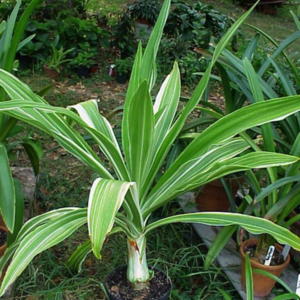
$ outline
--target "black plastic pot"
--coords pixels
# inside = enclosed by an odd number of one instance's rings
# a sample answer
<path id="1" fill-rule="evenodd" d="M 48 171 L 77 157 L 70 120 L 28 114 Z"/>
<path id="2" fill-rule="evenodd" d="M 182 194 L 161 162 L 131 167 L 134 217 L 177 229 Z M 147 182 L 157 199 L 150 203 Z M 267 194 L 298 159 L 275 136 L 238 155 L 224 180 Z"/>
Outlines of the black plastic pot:
<path id="1" fill-rule="evenodd" d="M 150 292 L 149 299 L 154 300 L 169 300 L 172 285 L 170 280 L 165 273 L 155 268 L 151 268 L 154 270 L 154 278 L 150 280 L 150 286 L 153 284 L 153 288 L 155 285 L 155 281 L 159 276 L 160 286 L 153 290 L 156 292 L 161 292 L 156 298 L 152 292 L 151 294 L 152 289 L 150 288 Z M 120 282 L 126 280 L 126 276 L 127 266 L 123 266 L 114 270 L 107 278 L 105 284 L 106 290 L 110 300 L 128 300 L 132 298 L 125 297 L 119 294 L 118 288 L 111 288 L 116 285 L 116 278 L 120 278 Z M 146 297 L 145 300 L 149 300 Z"/>
<path id="2" fill-rule="evenodd" d="M 116 81 L 121 84 L 125 84 L 129 79 L 129 74 L 119 74 L 117 73 L 116 77 Z"/>
<path id="3" fill-rule="evenodd" d="M 90 75 L 90 68 L 88 67 L 82 66 L 78 66 L 75 70 L 76 74 L 81 77 L 89 77 Z"/>

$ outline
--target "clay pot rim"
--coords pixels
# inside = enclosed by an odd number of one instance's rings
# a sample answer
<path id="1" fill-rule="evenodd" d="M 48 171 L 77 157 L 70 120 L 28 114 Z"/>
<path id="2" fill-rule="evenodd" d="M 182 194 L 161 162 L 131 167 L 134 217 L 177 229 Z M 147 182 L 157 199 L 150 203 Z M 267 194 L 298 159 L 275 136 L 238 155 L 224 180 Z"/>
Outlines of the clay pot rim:
<path id="1" fill-rule="evenodd" d="M 262 264 L 255 260 L 251 258 L 250 261 L 251 261 L 251 265 L 255 268 L 258 268 L 268 270 L 276 270 L 285 268 L 290 262 L 290 255 L 289 253 L 285 261 L 285 262 L 279 265 L 273 266 L 267 266 Z M 240 246 L 240 253 L 243 259 L 245 258 L 245 256 L 244 249 L 246 245 L 256 245 L 258 241 L 256 238 L 250 238 L 250 239 L 243 241 Z M 278 250 L 282 250 L 283 248 L 281 245 L 277 244 L 275 244 L 276 249 Z"/>

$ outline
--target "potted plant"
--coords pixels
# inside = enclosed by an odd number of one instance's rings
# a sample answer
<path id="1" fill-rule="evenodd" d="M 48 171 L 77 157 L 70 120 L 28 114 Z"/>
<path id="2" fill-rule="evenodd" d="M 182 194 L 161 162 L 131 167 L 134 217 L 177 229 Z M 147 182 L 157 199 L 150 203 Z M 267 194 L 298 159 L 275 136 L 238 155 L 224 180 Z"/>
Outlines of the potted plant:
<path id="1" fill-rule="evenodd" d="M 238 209 L 239 211 L 267 219 L 286 228 L 290 227 L 297 219 L 291 220 L 287 219 L 300 203 L 299 190 L 299 183 L 300 177 L 298 169 L 299 165 L 298 163 L 294 166 L 286 169 L 274 168 L 270 168 L 265 172 L 255 172 L 250 171 L 246 172 L 250 191 Z M 289 263 L 290 259 L 289 254 L 285 256 L 281 255 L 282 249 L 269 234 L 263 234 L 254 239 L 252 238 L 241 243 L 240 248 L 240 252 L 242 259 L 242 282 L 245 278 L 245 253 L 249 254 L 252 267 L 270 272 L 274 275 L 279 276 Z M 244 59 L 243 65 L 246 79 L 253 97 L 256 102 L 264 102 L 263 91 L 264 85 L 248 59 Z M 270 151 L 275 151 L 278 145 L 276 129 L 272 128 L 269 124 L 265 124 L 259 131 L 261 134 L 261 140 L 260 145 L 253 144 L 249 136 L 245 133 L 243 133 L 244 138 L 249 141 L 255 151 L 261 151 L 262 147 Z M 257 296 L 267 296 L 271 291 L 276 281 L 261 274 L 253 273 L 254 294 Z M 206 264 L 206 268 L 217 255 L 237 228 L 233 227 L 228 229 L 223 230 L 216 239 L 207 256 Z M 289 149 L 288 154 L 299 156 L 300 152 L 298 148 L 300 136 L 299 133 L 293 142 L 290 138 L 291 145 Z M 271 246 L 275 248 L 273 257 L 270 263 L 272 265 L 265 266 L 265 262 Z M 281 131 L 281 136 L 284 140 L 284 131 Z M 277 150 L 283 150 L 279 146 Z M 285 121 L 281 120 L 279 124 Z"/>
<path id="2" fill-rule="evenodd" d="M 127 236 L 128 256 L 127 270 L 123 270 L 122 278 L 126 277 L 127 285 L 131 287 L 128 292 L 127 299 L 143 294 L 144 299 L 162 299 L 167 296 L 170 285 L 167 277 L 163 276 L 166 281 L 160 288 L 149 290 L 149 286 L 159 277 L 159 272 L 148 267 L 146 256 L 146 235 L 151 231 L 161 226 L 176 222 L 195 222 L 214 225 L 226 225 L 238 224 L 253 233 L 269 233 L 280 242 L 289 244 L 296 249 L 300 249 L 300 238 L 269 220 L 240 214 L 222 213 L 202 213 L 180 214 L 158 220 L 151 219 L 152 213 L 181 193 L 231 173 L 245 170 L 291 164 L 298 161 L 298 157 L 282 154 L 263 152 L 246 152 L 249 148 L 248 143 L 235 136 L 251 127 L 281 118 L 300 110 L 299 96 L 278 99 L 245 107 L 221 119 L 204 131 L 186 147 L 168 168 L 164 168 L 165 159 L 175 140 L 179 135 L 190 113 L 202 97 L 206 89 L 214 63 L 236 30 L 249 14 L 251 10 L 244 14 L 231 28 L 216 47 L 214 58 L 183 110 L 176 114 L 180 96 L 180 78 L 177 63 L 162 85 L 153 105 L 150 94 L 155 80 L 155 60 L 159 43 L 170 5 L 170 0 L 166 0 L 145 51 L 140 45 L 137 52 L 126 96 L 122 124 L 122 149 L 119 144 L 109 123 L 98 111 L 97 102 L 93 100 L 77 104 L 67 109 L 49 105 L 20 81 L 6 72 L 0 69 L 0 85 L 8 93 L 11 100 L 0 104 L 0 112 L 15 116 L 55 137 L 59 144 L 94 170 L 100 176 L 94 182 L 91 189 L 87 208 L 68 207 L 51 211 L 31 219 L 23 226 L 16 240 L 8 249 L 0 262 L 1 269 L 10 261 L 0 289 L 0 296 L 4 293 L 8 286 L 17 278 L 36 255 L 59 243 L 68 237 L 80 227 L 87 223 L 89 232 L 89 240 L 82 244 L 71 257 L 70 262 L 73 267 L 79 267 L 88 253 L 93 252 L 97 258 L 101 258 L 101 250 L 107 236 L 121 231 Z M 108 169 L 85 139 L 87 133 L 92 138 L 110 163 Z M 109 287 L 110 299 L 124 299 L 115 288 Z M 78 131 L 78 125 L 83 129 Z"/>
<path id="3" fill-rule="evenodd" d="M 44 66 L 44 70 L 47 76 L 48 76 L 53 79 L 57 79 L 61 71 L 61 68 L 64 63 L 71 61 L 70 57 L 69 59 L 65 57 L 75 49 L 71 48 L 66 50 L 61 46 L 60 48 L 57 48 L 58 40 L 59 42 L 59 37 L 57 37 L 55 41 L 51 46 L 51 55 L 45 63 Z"/>
<path id="4" fill-rule="evenodd" d="M 128 58 L 121 59 L 117 59 L 115 64 L 116 72 L 116 79 L 118 83 L 123 84 L 127 82 L 130 76 L 130 73 L 132 69 L 133 63 L 133 58 L 131 57 L 126 57 Z"/>
<path id="5" fill-rule="evenodd" d="M 97 50 L 94 48 L 90 48 L 90 46 L 86 43 L 82 43 L 82 44 L 79 51 L 75 57 L 71 59 L 70 64 L 74 69 L 78 76 L 84 77 L 88 77 L 90 75 L 92 66 L 95 66 L 95 58 L 97 55 Z"/>

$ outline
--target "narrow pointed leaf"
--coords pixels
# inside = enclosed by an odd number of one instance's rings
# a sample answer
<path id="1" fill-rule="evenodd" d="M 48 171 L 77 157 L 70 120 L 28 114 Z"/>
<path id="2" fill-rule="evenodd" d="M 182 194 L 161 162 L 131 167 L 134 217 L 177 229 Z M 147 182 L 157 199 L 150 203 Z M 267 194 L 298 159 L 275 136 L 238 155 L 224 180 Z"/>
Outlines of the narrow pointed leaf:
<path id="1" fill-rule="evenodd" d="M 4 145 L 0 143 L 0 164 L 1 168 L 0 175 L 0 208 L 1 214 L 6 225 L 10 232 L 13 232 L 14 228 L 15 220 L 15 206 L 16 200 L 14 184 L 9 164 L 9 161 L 6 149 Z"/>
<path id="2" fill-rule="evenodd" d="M 198 223 L 216 226 L 221 226 L 238 225 L 245 229 L 249 232 L 255 234 L 262 234 L 264 233 L 272 235 L 278 242 L 284 244 L 288 244 L 296 250 L 300 251 L 300 237 L 291 232 L 287 229 L 276 224 L 266 219 L 256 217 L 252 216 L 235 213 L 207 212 L 203 213 L 194 213 L 179 215 L 172 216 L 155 222 L 148 225 L 146 229 L 146 233 L 160 226 L 178 222 L 187 223 Z"/>

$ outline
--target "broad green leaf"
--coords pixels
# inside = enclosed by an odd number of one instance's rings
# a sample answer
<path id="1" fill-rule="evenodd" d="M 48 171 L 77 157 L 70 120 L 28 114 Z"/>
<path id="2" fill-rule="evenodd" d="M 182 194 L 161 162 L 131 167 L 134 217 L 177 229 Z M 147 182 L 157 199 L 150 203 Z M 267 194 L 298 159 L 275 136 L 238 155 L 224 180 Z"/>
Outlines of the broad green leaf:
<path id="1" fill-rule="evenodd" d="M 172 71 L 167 77 L 163 83 L 160 90 L 157 95 L 153 108 L 156 115 L 158 111 L 162 111 L 155 123 L 154 142 L 154 149 L 157 149 L 161 143 L 172 124 L 178 105 L 180 96 L 181 88 L 180 75 L 178 65 L 179 64 L 175 63 Z"/>
<path id="2" fill-rule="evenodd" d="M 36 176 L 39 174 L 40 161 L 43 155 L 43 151 L 41 146 L 39 142 L 32 139 L 24 139 L 22 144 L 30 160 L 31 164 L 32 167 Z"/>
<path id="3" fill-rule="evenodd" d="M 15 209 L 16 199 L 14 183 L 11 172 L 9 164 L 9 160 L 8 158 L 6 149 L 4 145 L 0 143 L 0 164 L 1 168 L 0 177 L 0 208 L 1 214 L 6 225 L 10 232 L 14 232 L 15 216 Z"/>
<path id="4" fill-rule="evenodd" d="M 153 107 L 151 97 L 149 93 L 148 84 L 144 81 L 133 98 L 128 109 L 128 125 L 125 129 L 128 133 L 129 143 L 128 152 L 125 150 L 126 163 L 127 161 L 131 177 L 136 183 L 139 191 L 141 188 L 142 179 L 145 173 L 144 168 L 151 156 L 151 146 L 153 141 L 154 121 Z"/>
<path id="5" fill-rule="evenodd" d="M 88 210 L 88 224 L 89 234 L 92 246 L 93 253 L 97 258 L 101 257 L 100 253 L 101 249 L 106 237 L 112 229 L 115 222 L 115 218 L 117 213 L 123 202 L 126 194 L 129 188 L 134 183 L 112 180 L 108 180 L 99 178 L 94 181 L 91 189 L 89 197 Z"/>
<path id="6" fill-rule="evenodd" d="M 190 143 L 173 164 L 160 179 L 157 185 L 159 186 L 169 178 L 172 173 L 185 163 L 205 153 L 212 145 L 228 139 L 252 127 L 264 124 L 271 121 L 278 121 L 300 110 L 300 96 L 288 96 L 290 97 L 285 97 L 257 103 L 244 107 L 220 119 L 206 129 L 196 138 Z"/>
<path id="7" fill-rule="evenodd" d="M 225 227 L 221 229 L 221 230 L 217 235 L 213 242 L 209 247 L 208 253 L 207 253 L 205 257 L 204 268 L 207 270 L 217 257 L 224 247 L 228 242 L 232 236 L 235 231 L 237 230 L 238 226 L 234 225 L 226 227 Z"/>
<path id="8" fill-rule="evenodd" d="M 205 93 L 210 77 L 212 69 L 218 58 L 227 45 L 227 44 L 234 35 L 239 27 L 245 20 L 247 18 L 254 8 L 254 5 L 250 10 L 241 16 L 231 27 L 222 38 L 216 47 L 212 60 L 203 77 L 202 77 L 193 93 L 191 99 L 187 103 L 184 108 L 181 112 L 179 117 L 170 129 L 167 135 L 164 139 L 159 148 L 155 153 L 151 167 L 148 172 L 147 180 L 144 181 L 148 183 L 143 189 L 144 191 L 148 191 L 152 185 L 154 180 L 155 176 L 162 165 L 171 147 L 183 128 L 185 122 L 189 115 L 200 101 Z"/>
<path id="9" fill-rule="evenodd" d="M 2 296 L 6 290 L 16 279 L 28 265 L 35 256 L 53 246 L 59 243 L 68 237 L 80 227 L 86 223 L 87 219 L 85 209 L 77 209 L 61 216 L 50 222 L 42 224 L 32 231 L 26 234 L 20 242 L 12 258 L 2 282 L 0 289 L 0 295 Z"/>
<path id="10" fill-rule="evenodd" d="M 88 254 L 92 251 L 91 244 L 90 240 L 87 240 L 87 241 L 79 245 L 69 258 L 66 264 L 72 271 L 77 273 L 81 272 L 82 266 L 82 265 Z"/>
<path id="11" fill-rule="evenodd" d="M 249 256 L 249 254 L 246 254 L 245 257 L 245 276 L 246 290 L 247 300 L 254 300 L 253 280 L 252 273 L 252 268 Z"/>
<path id="12" fill-rule="evenodd" d="M 96 100 L 91 100 L 83 102 L 69 107 L 76 110 L 83 121 L 89 126 L 99 131 L 104 135 L 115 145 L 116 149 L 120 151 L 118 143 L 115 136 L 112 128 L 106 118 L 101 115 L 98 109 L 98 105 Z"/>
<path id="13" fill-rule="evenodd" d="M 223 159 L 217 160 L 207 164 L 206 168 L 202 157 L 192 160 L 180 167 L 170 176 L 169 180 L 158 188 L 155 186 L 149 196 L 143 208 L 143 212 L 145 216 L 171 199 L 180 194 L 186 191 L 191 190 L 206 183 L 233 173 L 258 168 L 265 168 L 282 165 L 286 165 L 299 161 L 298 157 L 287 155 L 270 152 L 257 152 L 249 153 L 243 156 L 235 158 L 226 157 Z M 232 157 L 236 155 L 237 153 L 232 152 Z M 211 155 L 214 156 L 213 152 Z"/>
<path id="14" fill-rule="evenodd" d="M 14 229 L 13 233 L 9 234 L 7 242 L 9 246 L 10 245 L 14 242 L 24 222 L 24 194 L 22 189 L 22 185 L 19 180 L 15 179 L 14 178 L 14 183 L 16 199 L 15 210 L 15 220 Z"/>
<path id="15" fill-rule="evenodd" d="M 274 223 L 269 220 L 252 216 L 235 213 L 207 212 L 201 213 L 192 213 L 180 215 L 171 216 L 149 224 L 146 228 L 147 233 L 152 230 L 161 226 L 164 225 L 180 222 L 185 223 L 198 223 L 215 226 L 223 226 L 236 225 L 240 226 L 249 232 L 255 234 L 262 234 L 264 233 L 269 234 L 272 236 L 280 243 L 289 245 L 299 252 L 300 248 L 300 237 L 289 231 L 289 230 Z"/>

